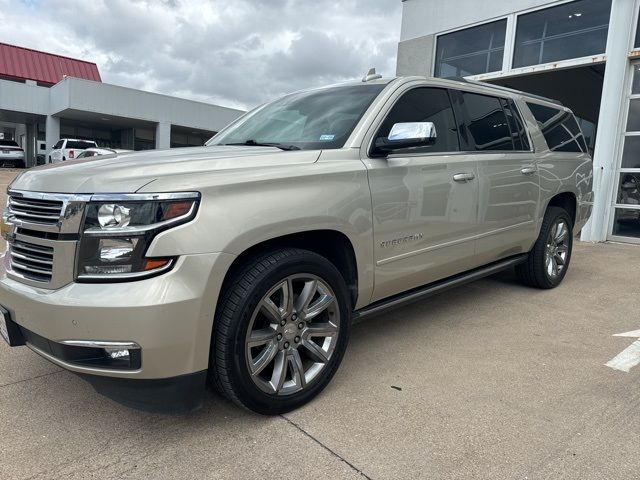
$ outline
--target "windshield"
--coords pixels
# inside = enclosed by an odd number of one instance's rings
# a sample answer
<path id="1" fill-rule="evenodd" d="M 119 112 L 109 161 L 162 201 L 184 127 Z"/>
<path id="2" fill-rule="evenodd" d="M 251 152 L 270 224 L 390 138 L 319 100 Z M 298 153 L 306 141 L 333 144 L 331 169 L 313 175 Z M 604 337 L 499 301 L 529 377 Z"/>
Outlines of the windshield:
<path id="1" fill-rule="evenodd" d="M 341 149 L 358 122 L 375 97 L 385 88 L 385 84 L 367 85 L 334 87 L 292 94 L 258 108 L 236 123 L 210 140 L 206 145 L 227 145 L 231 144 L 242 145 L 271 144 L 284 146 L 288 149 Z"/>

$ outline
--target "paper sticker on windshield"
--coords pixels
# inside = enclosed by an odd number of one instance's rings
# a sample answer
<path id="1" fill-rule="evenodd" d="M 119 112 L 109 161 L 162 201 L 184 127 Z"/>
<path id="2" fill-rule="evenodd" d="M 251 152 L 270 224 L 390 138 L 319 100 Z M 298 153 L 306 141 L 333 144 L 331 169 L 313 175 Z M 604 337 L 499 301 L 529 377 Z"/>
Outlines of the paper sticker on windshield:
<path id="1" fill-rule="evenodd" d="M 333 141 L 335 137 L 335 135 L 331 134 L 324 134 L 320 136 L 320 141 Z"/>

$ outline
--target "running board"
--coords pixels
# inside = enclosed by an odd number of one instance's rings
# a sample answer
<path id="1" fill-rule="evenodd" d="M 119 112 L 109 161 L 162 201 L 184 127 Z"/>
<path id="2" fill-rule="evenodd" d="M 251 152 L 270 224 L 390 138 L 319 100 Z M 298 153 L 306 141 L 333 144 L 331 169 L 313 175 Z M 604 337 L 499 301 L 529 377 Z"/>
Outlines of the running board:
<path id="1" fill-rule="evenodd" d="M 357 323 L 361 321 L 366 317 L 374 315 L 393 308 L 424 299 L 444 291 L 485 277 L 509 268 L 525 262 L 527 258 L 527 254 L 522 254 L 508 259 L 496 262 L 483 267 L 450 277 L 440 281 L 432 283 L 422 287 L 378 301 L 354 312 L 352 318 L 352 323 Z"/>

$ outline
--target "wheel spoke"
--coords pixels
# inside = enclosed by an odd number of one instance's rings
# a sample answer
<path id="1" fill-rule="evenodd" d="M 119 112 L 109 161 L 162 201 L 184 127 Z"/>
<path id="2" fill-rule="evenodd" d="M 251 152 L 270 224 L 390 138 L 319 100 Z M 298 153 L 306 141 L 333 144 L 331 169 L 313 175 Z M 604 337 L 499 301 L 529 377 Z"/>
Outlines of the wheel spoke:
<path id="1" fill-rule="evenodd" d="M 291 355 L 288 356 L 289 361 L 292 374 L 292 378 L 296 386 L 300 389 L 304 388 L 306 385 L 303 363 L 299 353 L 297 350 L 292 350 Z"/>
<path id="2" fill-rule="evenodd" d="M 281 390 L 284 384 L 287 373 L 288 362 L 284 351 L 278 351 L 277 355 L 275 356 L 274 367 L 270 383 L 272 389 L 276 394 Z"/>
<path id="3" fill-rule="evenodd" d="M 558 253 L 563 254 L 568 253 L 568 246 L 564 245 L 561 245 L 557 247 L 556 250 Z"/>
<path id="4" fill-rule="evenodd" d="M 267 365 L 272 361 L 278 352 L 278 346 L 275 341 L 265 347 L 255 360 L 251 360 L 251 371 L 252 375 L 257 375 L 262 372 Z"/>
<path id="5" fill-rule="evenodd" d="M 318 284 L 317 280 L 310 280 L 305 283 L 302 291 L 298 297 L 295 303 L 295 308 L 297 312 L 302 313 L 306 311 L 309 305 L 316 293 Z"/>
<path id="6" fill-rule="evenodd" d="M 553 256 L 551 260 L 552 264 L 552 272 L 553 276 L 557 276 L 558 274 L 558 265 L 555 258 Z"/>
<path id="7" fill-rule="evenodd" d="M 247 343 L 249 347 L 254 347 L 258 346 L 263 345 L 273 340 L 276 334 L 275 330 L 269 327 L 267 328 L 252 331 L 248 340 Z"/>
<path id="8" fill-rule="evenodd" d="M 568 231 L 564 222 L 561 222 L 557 224 L 557 226 L 556 231 L 554 237 L 556 244 L 562 242 L 566 238 Z"/>
<path id="9" fill-rule="evenodd" d="M 260 307 L 262 312 L 267 316 L 272 323 L 279 323 L 282 318 L 282 313 L 279 309 L 273 302 L 270 298 L 264 298 L 261 303 Z"/>
<path id="10" fill-rule="evenodd" d="M 547 255 L 545 261 L 546 265 L 546 269 L 549 276 L 551 276 L 553 275 L 552 264 L 552 259 L 551 255 Z"/>
<path id="11" fill-rule="evenodd" d="M 329 293 L 320 289 L 321 293 L 320 297 L 311 305 L 310 305 L 305 313 L 305 319 L 310 320 L 322 313 L 326 308 L 334 302 L 334 297 Z"/>
<path id="12" fill-rule="evenodd" d="M 554 256 L 555 256 L 555 260 L 556 262 L 559 266 L 563 266 L 565 263 L 564 259 L 560 253 L 556 252 Z"/>
<path id="13" fill-rule="evenodd" d="M 338 330 L 337 326 L 330 322 L 323 323 L 312 323 L 304 330 L 303 335 L 307 337 L 332 337 L 336 335 Z"/>
<path id="14" fill-rule="evenodd" d="M 290 316 L 293 311 L 293 289 L 292 282 L 290 278 L 289 278 L 283 282 L 281 286 L 282 288 L 282 303 L 281 310 L 283 319 Z"/>
<path id="15" fill-rule="evenodd" d="M 308 338 L 304 338 L 302 344 L 302 345 L 306 350 L 309 355 L 314 362 L 326 363 L 328 359 L 327 353 L 317 344 L 313 341 Z"/>

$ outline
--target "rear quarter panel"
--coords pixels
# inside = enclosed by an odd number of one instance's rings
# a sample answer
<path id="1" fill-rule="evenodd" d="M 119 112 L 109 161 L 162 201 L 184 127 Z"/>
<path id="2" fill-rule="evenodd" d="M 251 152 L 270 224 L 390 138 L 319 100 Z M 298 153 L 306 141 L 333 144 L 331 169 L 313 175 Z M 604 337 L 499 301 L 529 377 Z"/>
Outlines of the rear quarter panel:
<path id="1" fill-rule="evenodd" d="M 540 182 L 540 201 L 537 216 L 537 232 L 539 232 L 545 212 L 552 198 L 558 194 L 568 192 L 574 195 L 576 199 L 576 220 L 574 232 L 580 231 L 590 216 L 593 195 L 593 166 L 591 156 L 587 153 L 554 152 L 550 151 L 540 128 L 526 102 L 537 103 L 558 109 L 558 105 L 537 100 L 533 101 L 528 98 L 520 97 L 516 99 L 529 131 L 535 152 L 535 159 L 538 166 Z"/>

